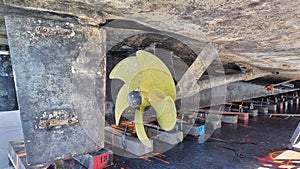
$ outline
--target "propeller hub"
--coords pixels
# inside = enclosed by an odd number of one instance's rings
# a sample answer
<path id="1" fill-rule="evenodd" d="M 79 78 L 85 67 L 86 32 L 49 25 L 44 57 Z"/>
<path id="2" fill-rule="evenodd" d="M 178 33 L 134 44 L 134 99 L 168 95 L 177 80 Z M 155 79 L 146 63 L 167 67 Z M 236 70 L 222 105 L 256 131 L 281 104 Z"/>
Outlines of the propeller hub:
<path id="1" fill-rule="evenodd" d="M 127 101 L 130 107 L 135 108 L 135 109 L 139 107 L 140 107 L 140 106 L 142 103 L 142 98 L 139 91 L 133 91 L 129 93 L 127 97 Z"/>

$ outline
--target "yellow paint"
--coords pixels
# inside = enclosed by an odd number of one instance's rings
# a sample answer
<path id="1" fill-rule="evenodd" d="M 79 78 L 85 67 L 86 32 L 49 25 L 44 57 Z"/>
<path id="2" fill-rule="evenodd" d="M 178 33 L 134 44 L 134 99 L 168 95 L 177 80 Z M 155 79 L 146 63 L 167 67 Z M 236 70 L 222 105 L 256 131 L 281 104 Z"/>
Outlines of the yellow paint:
<path id="1" fill-rule="evenodd" d="M 156 112 L 159 125 L 165 130 L 170 130 L 174 128 L 176 121 L 176 108 L 174 102 L 176 98 L 176 91 L 175 84 L 173 80 L 172 76 L 166 65 L 158 58 L 154 55 L 148 52 L 140 50 L 136 52 L 136 57 L 131 56 L 121 61 L 114 67 L 109 76 L 112 79 L 120 79 L 125 83 L 120 90 L 117 97 L 116 103 L 115 116 L 116 124 L 118 124 L 122 113 L 125 109 L 129 106 L 127 102 L 127 96 L 130 92 L 134 90 L 138 90 L 142 97 L 142 103 L 135 113 L 135 124 L 138 138 L 145 146 L 151 147 L 152 145 L 145 132 L 144 127 L 143 120 L 144 110 L 146 107 L 151 105 L 155 110 Z"/>

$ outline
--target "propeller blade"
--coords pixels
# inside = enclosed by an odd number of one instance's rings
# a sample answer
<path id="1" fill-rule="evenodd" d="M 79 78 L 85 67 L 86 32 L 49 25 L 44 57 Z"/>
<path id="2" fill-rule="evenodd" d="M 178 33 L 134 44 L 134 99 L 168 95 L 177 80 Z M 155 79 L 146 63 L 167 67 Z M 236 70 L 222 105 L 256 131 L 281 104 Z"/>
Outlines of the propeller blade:
<path id="1" fill-rule="evenodd" d="M 162 110 L 165 106 L 165 101 L 164 103 L 165 96 L 164 92 L 159 89 L 156 89 L 152 91 L 149 96 L 149 101 L 151 104 L 155 109 L 156 110 Z M 157 114 L 159 115 L 158 112 Z"/>
<path id="2" fill-rule="evenodd" d="M 177 116 L 176 107 L 173 99 L 169 96 L 164 97 L 164 93 L 161 91 L 157 89 L 158 90 L 153 90 L 150 95 L 149 102 L 150 102 L 152 107 L 155 109 L 157 116 L 157 118 L 158 122 L 162 129 L 168 131 L 173 129 L 175 125 Z"/>
<path id="3" fill-rule="evenodd" d="M 129 83 L 131 79 L 136 73 L 139 69 L 139 65 L 137 63 L 136 57 L 132 56 L 130 57 L 128 57 L 120 61 L 113 69 L 110 73 L 109 78 L 112 79 L 119 79 L 123 81 L 125 83 Z"/>
<path id="4" fill-rule="evenodd" d="M 140 50 L 136 52 L 137 57 L 128 57 L 120 62 L 114 67 L 109 76 L 110 79 L 120 79 L 125 83 L 122 87 L 118 93 L 116 101 L 115 115 L 115 119 L 117 126 L 119 122 L 122 113 L 129 105 L 127 101 L 127 97 L 129 93 L 137 89 L 139 93 L 142 97 L 142 102 L 138 109 L 136 110 L 135 115 L 135 124 L 137 135 L 140 141 L 145 145 L 152 148 L 152 144 L 149 139 L 145 131 L 143 121 L 144 112 L 144 108 L 148 106 L 153 104 L 154 109 L 156 110 L 158 122 L 164 130 L 170 130 L 174 128 L 176 121 L 176 109 L 174 101 L 176 98 L 176 93 L 175 84 L 171 74 L 166 65 L 158 58 L 154 55 L 148 52 Z"/>
<path id="5" fill-rule="evenodd" d="M 169 96 L 175 100 L 176 96 L 176 91 L 175 84 L 171 75 L 168 73 L 159 69 L 156 69 L 152 68 L 150 69 L 145 69 L 140 72 L 141 76 L 141 81 L 140 79 L 139 87 L 140 91 L 145 98 L 149 98 L 150 93 L 154 90 L 157 89 L 161 90 L 164 94 L 164 95 Z"/>
<path id="6" fill-rule="evenodd" d="M 128 84 L 127 82 L 128 87 L 128 91 L 132 91 L 137 89 L 138 87 L 139 89 L 140 82 L 142 78 L 142 74 L 140 72 L 136 72 L 131 78 L 129 82 Z"/>
<path id="7" fill-rule="evenodd" d="M 115 108 L 115 121 L 117 126 L 119 123 L 120 118 L 123 111 L 128 107 L 129 107 L 129 105 L 127 101 L 127 97 L 128 93 L 129 93 L 127 89 L 128 87 L 125 85 L 123 85 L 119 91 L 116 99 Z"/>
<path id="8" fill-rule="evenodd" d="M 136 56 L 137 62 L 139 66 L 140 71 L 141 70 L 145 69 L 149 69 L 153 68 L 161 70 L 166 72 L 170 74 L 171 78 L 172 76 L 169 70 L 165 64 L 159 58 L 152 54 L 146 51 L 140 50 L 136 52 Z"/>
<path id="9" fill-rule="evenodd" d="M 137 134 L 138 137 L 141 142 L 148 147 L 152 147 L 152 145 L 145 131 L 144 126 L 143 120 L 144 112 L 142 111 L 136 110 L 135 115 L 135 126 Z"/>

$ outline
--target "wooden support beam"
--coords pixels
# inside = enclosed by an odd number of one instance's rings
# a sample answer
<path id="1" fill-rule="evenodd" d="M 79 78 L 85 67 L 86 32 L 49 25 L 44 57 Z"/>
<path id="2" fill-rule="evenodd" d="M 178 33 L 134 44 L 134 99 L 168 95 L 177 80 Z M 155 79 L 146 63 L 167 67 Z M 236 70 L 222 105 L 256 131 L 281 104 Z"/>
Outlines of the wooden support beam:
<path id="1" fill-rule="evenodd" d="M 214 114 L 229 115 L 243 115 L 246 113 L 240 112 L 234 112 L 220 111 L 215 110 L 201 109 L 196 109 L 192 110 L 188 110 L 190 111 L 194 111 L 208 113 Z"/>
<path id="2" fill-rule="evenodd" d="M 281 117 L 279 116 L 284 117 L 300 117 L 300 114 L 270 114 L 269 116 L 270 118 L 274 116 L 276 116 Z"/>

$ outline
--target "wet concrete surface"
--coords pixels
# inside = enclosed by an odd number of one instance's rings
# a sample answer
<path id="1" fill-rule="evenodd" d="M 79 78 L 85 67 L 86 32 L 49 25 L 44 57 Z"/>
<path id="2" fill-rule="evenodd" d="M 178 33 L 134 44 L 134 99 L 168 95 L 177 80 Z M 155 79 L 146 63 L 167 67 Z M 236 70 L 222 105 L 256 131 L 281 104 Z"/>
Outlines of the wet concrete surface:
<path id="1" fill-rule="evenodd" d="M 216 169 L 235 169 L 242 168 L 251 169 L 261 167 L 260 161 L 270 153 L 275 151 L 287 149 L 289 141 L 299 122 L 300 118 L 294 117 L 287 118 L 285 117 L 271 117 L 262 115 L 255 118 L 250 118 L 249 123 L 240 123 L 236 125 L 228 124 L 223 123 L 222 128 L 215 130 L 214 134 L 203 144 L 199 144 L 196 138 L 189 136 L 185 137 L 184 141 L 171 149 L 161 154 L 149 154 L 147 160 L 140 158 L 130 158 L 117 155 L 114 156 L 114 165 L 109 168 L 123 168 L 125 169 L 140 168 L 146 169 L 151 168 L 201 168 L 205 169 L 209 168 Z M 20 123 L 17 112 L 0 113 L 0 168 L 6 168 L 8 163 L 7 158 L 7 145 L 9 140 L 18 140 L 22 138 Z M 298 108 L 294 107 L 286 111 L 289 113 L 300 113 Z"/>
<path id="2" fill-rule="evenodd" d="M 162 153 L 166 156 L 160 159 L 167 161 L 164 162 L 150 157 L 151 162 L 140 159 L 125 158 L 116 156 L 115 159 L 115 166 L 111 167 L 112 168 L 172 168 L 221 168 L 225 169 L 230 168 L 247 168 L 251 169 L 259 167 L 258 159 L 266 156 L 271 152 L 286 149 L 290 139 L 299 121 L 298 119 L 292 118 L 288 119 L 276 118 L 259 117 L 255 120 L 251 119 L 248 125 L 235 125 L 223 124 L 222 128 L 215 131 L 211 138 L 202 144 L 198 144 L 197 139 L 192 137 L 187 136 L 184 141 L 169 151 Z"/>
<path id="3" fill-rule="evenodd" d="M 213 135 L 203 144 L 199 144 L 196 138 L 189 136 L 185 137 L 184 141 L 166 152 L 162 153 L 164 157 L 151 156 L 146 160 L 138 158 L 128 158 L 116 155 L 114 158 L 115 162 L 111 168 L 125 168 L 123 169 L 138 168 L 148 169 L 153 168 L 190 168 L 205 169 L 209 168 L 214 169 L 254 169 L 262 166 L 261 160 L 265 159 L 271 153 L 280 150 L 286 150 L 290 139 L 299 122 L 300 118 L 272 117 L 261 115 L 255 118 L 251 118 L 247 123 L 240 122 L 235 125 L 222 123 L 222 128 L 215 130 Z M 297 107 L 293 107 L 286 111 L 278 112 L 276 113 L 300 113 Z M 266 164 L 273 162 L 271 161 L 265 161 Z"/>

